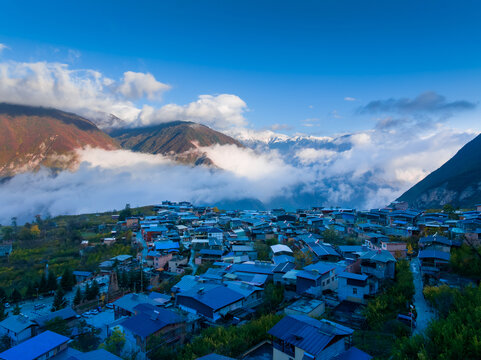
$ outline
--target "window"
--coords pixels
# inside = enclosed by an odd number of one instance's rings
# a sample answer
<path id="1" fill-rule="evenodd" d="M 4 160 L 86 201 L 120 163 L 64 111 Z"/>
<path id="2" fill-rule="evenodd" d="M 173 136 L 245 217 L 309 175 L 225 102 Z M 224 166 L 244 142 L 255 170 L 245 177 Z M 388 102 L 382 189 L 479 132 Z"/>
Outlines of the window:
<path id="1" fill-rule="evenodd" d="M 330 283 L 330 279 L 327 279 L 326 284 L 329 284 Z"/>
<path id="2" fill-rule="evenodd" d="M 357 288 L 353 288 L 353 294 L 357 294 Z"/>

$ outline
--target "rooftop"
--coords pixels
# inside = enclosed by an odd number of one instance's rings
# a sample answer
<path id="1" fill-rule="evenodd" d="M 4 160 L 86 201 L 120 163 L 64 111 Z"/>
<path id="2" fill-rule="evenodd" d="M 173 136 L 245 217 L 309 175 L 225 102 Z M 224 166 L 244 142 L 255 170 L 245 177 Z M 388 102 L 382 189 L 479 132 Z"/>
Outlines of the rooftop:
<path id="1" fill-rule="evenodd" d="M 0 358 L 3 360 L 32 360 L 37 358 L 59 346 L 70 341 L 70 338 L 51 331 L 46 331 L 42 333 L 0 354 Z"/>

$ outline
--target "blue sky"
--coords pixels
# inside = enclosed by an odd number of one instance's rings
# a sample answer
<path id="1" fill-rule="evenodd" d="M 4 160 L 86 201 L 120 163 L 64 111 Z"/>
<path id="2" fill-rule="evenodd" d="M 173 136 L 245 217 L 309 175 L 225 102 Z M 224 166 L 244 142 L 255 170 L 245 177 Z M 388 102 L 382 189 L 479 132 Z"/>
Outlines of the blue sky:
<path id="1" fill-rule="evenodd" d="M 199 94 L 235 94 L 246 102 L 249 110 L 245 115 L 252 127 L 260 129 L 283 123 L 285 132 L 299 132 L 323 135 L 373 128 L 380 114 L 359 114 L 358 109 L 372 101 L 383 99 L 413 98 L 429 90 L 446 97 L 447 101 L 467 101 L 478 104 L 481 85 L 481 3 L 477 1 L 249 1 L 48 1 L 4 1 L 0 14 L 0 42 L 8 46 L 2 53 L 4 59 L 16 61 L 55 61 L 69 63 L 72 68 L 96 69 L 109 77 L 118 78 L 127 70 L 152 73 L 157 80 L 172 86 L 158 106 L 168 103 L 185 104 L 195 100 Z M 480 131 L 479 108 L 457 113 L 448 120 L 453 127 Z M 310 123 L 316 126 L 306 127 L 305 119 L 319 119 Z M 357 101 L 345 101 L 346 96 Z"/>

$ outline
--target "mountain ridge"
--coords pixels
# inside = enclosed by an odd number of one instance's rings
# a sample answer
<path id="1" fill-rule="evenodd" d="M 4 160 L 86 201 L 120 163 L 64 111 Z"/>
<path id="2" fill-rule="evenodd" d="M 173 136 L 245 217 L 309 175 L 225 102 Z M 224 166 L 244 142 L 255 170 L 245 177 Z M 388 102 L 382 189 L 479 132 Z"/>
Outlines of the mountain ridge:
<path id="1" fill-rule="evenodd" d="M 421 208 L 439 208 L 446 204 L 450 204 L 457 207 L 471 207 L 477 203 L 481 203 L 481 134 L 466 144 L 449 160 L 439 168 L 431 173 L 400 196 L 397 201 L 407 201 L 410 206 Z"/>
<path id="2" fill-rule="evenodd" d="M 102 131 L 91 121 L 78 115 L 53 108 L 28 106 L 5 103 L 0 103 L 0 126 L 2 130 L 0 134 L 0 177 L 8 177 L 26 171 L 36 171 L 42 166 L 57 169 L 71 168 L 78 161 L 75 150 L 86 146 L 97 147 L 107 150 L 119 149 L 119 145 L 109 136 Z"/>

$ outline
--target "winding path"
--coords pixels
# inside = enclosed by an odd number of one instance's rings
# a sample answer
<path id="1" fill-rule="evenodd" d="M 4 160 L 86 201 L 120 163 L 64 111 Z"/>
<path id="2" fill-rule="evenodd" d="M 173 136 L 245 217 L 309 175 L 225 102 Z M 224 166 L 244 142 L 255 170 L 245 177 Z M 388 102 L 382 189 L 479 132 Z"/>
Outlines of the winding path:
<path id="1" fill-rule="evenodd" d="M 416 318 L 417 325 L 413 333 L 416 334 L 423 333 L 427 327 L 430 321 L 434 319 L 434 315 L 430 307 L 427 303 L 424 297 L 423 292 L 423 286 L 420 263 L 418 258 L 414 258 L 411 262 L 411 270 L 413 274 L 413 280 L 415 289 L 414 302 L 415 307 L 417 312 L 417 320 Z"/>

